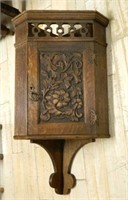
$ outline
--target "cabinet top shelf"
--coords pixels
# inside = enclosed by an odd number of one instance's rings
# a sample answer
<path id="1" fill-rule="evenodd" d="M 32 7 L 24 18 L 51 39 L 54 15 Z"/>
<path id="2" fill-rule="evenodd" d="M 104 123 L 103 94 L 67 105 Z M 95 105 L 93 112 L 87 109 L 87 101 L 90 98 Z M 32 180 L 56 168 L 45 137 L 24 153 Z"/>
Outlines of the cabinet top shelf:
<path id="1" fill-rule="evenodd" d="M 15 26 L 27 20 L 27 21 L 50 20 L 60 20 L 58 21 L 71 20 L 75 21 L 78 20 L 94 20 L 106 27 L 108 24 L 109 20 L 103 15 L 97 11 L 89 10 L 77 10 L 79 11 L 71 10 L 37 10 L 27 10 L 29 11 L 25 11 L 17 16 L 12 20 L 15 25 Z"/>

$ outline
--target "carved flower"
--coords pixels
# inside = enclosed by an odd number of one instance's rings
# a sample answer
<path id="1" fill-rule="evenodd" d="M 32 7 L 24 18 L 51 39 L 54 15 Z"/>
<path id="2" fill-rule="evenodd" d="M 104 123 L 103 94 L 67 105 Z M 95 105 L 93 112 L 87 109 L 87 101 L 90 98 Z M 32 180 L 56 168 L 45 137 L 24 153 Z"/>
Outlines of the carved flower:
<path id="1" fill-rule="evenodd" d="M 65 55 L 63 54 L 57 55 L 57 54 L 53 57 L 52 62 L 52 63 L 56 69 L 59 69 L 64 70 L 66 68 L 67 64 Z"/>
<path id="2" fill-rule="evenodd" d="M 81 99 L 77 98 L 75 99 L 74 99 L 72 103 L 77 106 L 78 109 L 82 107 L 83 104 L 82 103 Z"/>
<path id="3" fill-rule="evenodd" d="M 49 95 L 46 96 L 46 98 L 49 102 L 49 105 L 52 106 L 54 105 L 55 106 L 58 108 L 60 108 L 66 106 L 70 100 L 69 95 L 68 93 L 63 90 L 57 90 L 59 91 L 54 91 L 54 92 L 49 94 Z"/>

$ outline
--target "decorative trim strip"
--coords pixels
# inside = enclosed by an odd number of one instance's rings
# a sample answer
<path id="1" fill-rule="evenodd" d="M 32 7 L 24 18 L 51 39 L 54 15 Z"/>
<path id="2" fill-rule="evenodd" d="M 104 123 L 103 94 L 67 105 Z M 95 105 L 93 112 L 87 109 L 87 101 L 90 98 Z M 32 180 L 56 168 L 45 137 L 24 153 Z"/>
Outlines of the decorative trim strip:
<path id="1" fill-rule="evenodd" d="M 87 22 L 88 23 L 74 22 L 56 22 L 52 22 L 46 21 L 48 22 L 34 22 L 28 23 L 29 28 L 28 29 L 29 31 L 28 36 L 31 37 L 56 37 L 60 38 L 64 37 L 71 38 L 78 38 L 78 37 L 82 38 L 89 37 L 93 37 L 93 23 Z"/>

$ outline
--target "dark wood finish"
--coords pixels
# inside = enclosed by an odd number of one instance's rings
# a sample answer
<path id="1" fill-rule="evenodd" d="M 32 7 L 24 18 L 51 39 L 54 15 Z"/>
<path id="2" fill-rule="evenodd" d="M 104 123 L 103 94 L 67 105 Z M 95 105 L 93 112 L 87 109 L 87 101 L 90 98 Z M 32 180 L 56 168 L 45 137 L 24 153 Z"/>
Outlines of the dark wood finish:
<path id="1" fill-rule="evenodd" d="M 12 35 L 14 34 L 14 29 L 12 25 L 11 19 L 21 13 L 20 12 L 18 9 L 17 9 L 11 6 L 12 2 L 10 1 L 6 2 L 8 1 L 4 2 L 6 1 L 2 2 L 0 2 L 0 24 L 1 26 L 0 39 L 4 37 L 9 34 Z"/>
<path id="2" fill-rule="evenodd" d="M 5 25 L 1 24 L 1 34 L 4 38 L 7 34 L 9 34 L 10 31 Z"/>
<path id="3" fill-rule="evenodd" d="M 52 160 L 54 167 L 55 173 L 50 176 L 50 184 L 58 194 L 67 194 L 75 184 L 75 178 L 71 173 L 71 167 L 73 159 L 76 153 L 83 145 L 93 141 L 97 138 L 109 138 L 107 90 L 107 78 L 106 55 L 106 45 L 105 28 L 108 23 L 108 19 L 96 11 L 27 11 L 12 19 L 16 30 L 16 82 L 15 107 L 16 111 L 15 116 L 15 139 L 29 139 L 34 143 L 38 144 L 47 150 Z"/>
<path id="4" fill-rule="evenodd" d="M 3 160 L 4 157 L 3 154 L 0 154 L 0 160 Z"/>
<path id="5" fill-rule="evenodd" d="M 4 188 L 2 187 L 0 187 L 0 193 L 3 193 L 4 192 Z"/>
<path id="6" fill-rule="evenodd" d="M 19 13 L 20 15 L 20 11 L 17 9 L 11 6 L 1 2 L 1 12 L 11 17 L 14 17 L 18 15 Z"/>
<path id="7" fill-rule="evenodd" d="M 105 27 L 108 25 L 108 19 L 100 13 L 96 11 L 90 10 L 83 11 L 65 10 L 27 10 L 29 11 L 24 11 L 21 15 L 17 16 L 14 20 L 15 20 L 15 25 L 16 25 L 22 22 L 27 20 L 28 21 L 34 21 L 41 22 L 41 20 L 53 20 L 55 23 L 56 19 L 58 21 L 62 21 L 67 20 L 69 22 L 71 19 L 74 23 L 76 19 L 77 20 L 87 20 L 91 21 L 93 20 L 98 22 Z"/>

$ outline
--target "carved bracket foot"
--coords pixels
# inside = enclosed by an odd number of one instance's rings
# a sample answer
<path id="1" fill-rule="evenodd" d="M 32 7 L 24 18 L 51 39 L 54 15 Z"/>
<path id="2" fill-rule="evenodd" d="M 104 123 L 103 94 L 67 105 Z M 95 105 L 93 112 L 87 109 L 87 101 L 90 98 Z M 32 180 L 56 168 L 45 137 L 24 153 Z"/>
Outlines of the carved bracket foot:
<path id="1" fill-rule="evenodd" d="M 49 182 L 51 187 L 55 188 L 55 192 L 58 194 L 67 194 L 71 191 L 69 190 L 74 187 L 76 183 L 76 179 L 74 175 L 72 174 L 71 173 L 71 168 L 74 157 L 78 150 L 84 145 L 93 141 L 95 140 L 91 139 L 88 139 L 86 140 L 31 140 L 32 143 L 35 143 L 39 145 L 45 149 L 47 151 L 51 158 L 54 168 L 54 173 L 50 175 L 50 177 Z"/>

